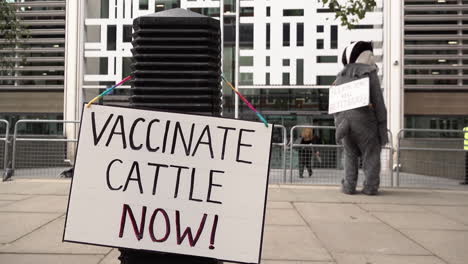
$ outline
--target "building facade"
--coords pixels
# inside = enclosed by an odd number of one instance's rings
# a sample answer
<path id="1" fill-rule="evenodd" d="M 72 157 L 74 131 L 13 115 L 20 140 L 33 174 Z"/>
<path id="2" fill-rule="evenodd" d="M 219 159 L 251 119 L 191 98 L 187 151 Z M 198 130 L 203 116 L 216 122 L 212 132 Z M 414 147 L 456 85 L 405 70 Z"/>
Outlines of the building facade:
<path id="1" fill-rule="evenodd" d="M 290 127 L 297 125 L 333 125 L 333 118 L 327 114 L 328 88 L 341 66 L 341 51 L 354 40 L 373 41 L 389 115 L 389 126 L 395 135 L 400 128 L 428 128 L 459 129 L 468 124 L 468 88 L 466 74 L 468 70 L 467 20 L 468 0 L 438 0 L 431 1 L 409 0 L 379 0 L 375 9 L 352 30 L 342 27 L 334 18 L 334 14 L 317 1 L 303 0 L 278 1 L 266 0 L 125 0 L 42 1 L 8 0 L 18 6 L 18 15 L 30 29 L 31 37 L 25 41 L 30 49 L 17 51 L 26 53 L 26 64 L 18 64 L 13 73 L 0 75 L 0 119 L 14 120 L 28 118 L 77 120 L 83 102 L 88 101 L 104 89 L 130 75 L 132 23 L 136 17 L 171 8 L 181 7 L 219 19 L 223 33 L 223 75 L 234 84 L 270 122 Z M 228 87 L 224 85 L 224 116 L 255 120 L 256 116 L 236 98 Z M 103 99 L 106 103 L 127 104 L 129 87 L 125 85 Z M 332 144 L 332 136 L 328 134 L 327 139 Z"/>
<path id="2" fill-rule="evenodd" d="M 100 1 L 86 1 L 83 7 L 84 13 L 83 96 L 85 101 L 91 99 L 104 89 L 130 74 L 132 20 L 139 16 L 176 7 L 182 7 L 220 20 L 223 32 L 223 75 L 234 84 L 263 114 L 269 121 L 291 127 L 295 125 L 333 125 L 332 117 L 327 114 L 328 88 L 341 68 L 341 51 L 353 41 L 362 40 L 373 41 L 379 67 L 382 68 L 383 34 L 383 12 L 382 1 L 378 1 L 377 9 L 371 12 L 352 31 L 343 27 L 334 19 L 334 13 L 317 1 L 295 0 L 286 2 L 265 0 L 217 1 L 186 0 L 176 1 L 145 1 L 137 0 L 115 1 L 102 0 Z M 254 113 L 237 100 L 227 86 L 224 89 L 224 116 L 245 119 L 257 119 Z M 107 103 L 120 104 L 127 104 L 128 86 L 123 86 L 112 95 L 104 99 Z"/>
<path id="3" fill-rule="evenodd" d="M 50 1 L 22 1 L 6 0 L 17 8 L 17 16 L 29 31 L 29 37 L 24 40 L 24 48 L 16 48 L 16 65 L 12 71 L 0 71 L 0 119 L 7 119 L 11 124 L 20 119 L 34 118 L 43 119 L 63 119 L 64 106 L 65 36 L 66 16 L 65 12 L 66 0 Z M 32 132 L 40 134 L 45 130 L 58 128 L 36 126 Z M 11 50 L 0 50 L 0 57 L 3 52 L 11 52 Z M 3 41 L 0 36 L 0 42 Z"/>
<path id="4" fill-rule="evenodd" d="M 404 91 L 405 127 L 416 128 L 445 129 L 461 129 L 468 124 L 468 0 L 454 0 L 424 1 L 406 0 L 404 7 L 404 75 L 403 85 Z"/>

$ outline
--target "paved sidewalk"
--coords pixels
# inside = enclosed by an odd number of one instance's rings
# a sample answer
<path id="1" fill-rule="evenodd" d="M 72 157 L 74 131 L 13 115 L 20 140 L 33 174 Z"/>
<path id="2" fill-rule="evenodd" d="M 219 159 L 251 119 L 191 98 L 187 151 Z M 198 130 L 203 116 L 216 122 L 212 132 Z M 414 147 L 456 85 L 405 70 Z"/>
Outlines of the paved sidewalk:
<path id="1" fill-rule="evenodd" d="M 262 263 L 273 264 L 325 264 L 445 264 L 468 264 L 468 191 L 448 191 L 385 189 L 380 196 L 372 197 L 361 195 L 348 196 L 340 193 L 337 187 L 309 186 L 280 186 L 272 185 L 269 189 L 268 207 L 262 258 Z M 69 184 L 69 180 L 18 180 L 0 184 L 0 263 L 53 263 L 106 264 L 117 263 L 117 251 L 109 248 L 81 245 L 69 243 L 61 243 Z"/>

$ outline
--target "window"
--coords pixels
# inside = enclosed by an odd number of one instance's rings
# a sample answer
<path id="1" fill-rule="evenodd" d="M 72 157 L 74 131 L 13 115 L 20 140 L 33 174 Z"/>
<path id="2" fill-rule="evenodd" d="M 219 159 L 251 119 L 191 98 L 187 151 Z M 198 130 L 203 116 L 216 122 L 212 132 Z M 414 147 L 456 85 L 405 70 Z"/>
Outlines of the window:
<path id="1" fill-rule="evenodd" d="M 331 28 L 330 48 L 333 49 L 337 49 L 338 43 L 338 27 L 336 25 L 332 25 Z"/>
<path id="2" fill-rule="evenodd" d="M 109 0 L 101 0 L 101 1 L 90 4 L 87 5 L 86 16 L 86 18 L 109 18 Z M 33 9 L 29 9 L 28 11 L 32 11 L 33 10 L 37 8 Z M 13 0 L 12 3 L 16 2 L 18 1 Z M 18 10 L 24 10 L 24 7 Z"/>
<path id="3" fill-rule="evenodd" d="M 240 10 L 241 10 L 240 15 L 244 17 L 250 17 L 254 16 L 254 7 L 241 7 Z"/>
<path id="4" fill-rule="evenodd" d="M 331 75 L 333 76 L 317 76 L 317 77 L 316 81 L 317 85 L 330 85 L 335 81 L 336 77 L 337 76 Z"/>
<path id="5" fill-rule="evenodd" d="M 254 37 L 253 33 L 254 31 L 254 25 L 251 23 L 244 23 L 240 24 L 240 35 L 239 39 L 240 43 L 240 47 L 243 49 L 253 49 L 253 45 Z"/>
<path id="6" fill-rule="evenodd" d="M 338 57 L 336 56 L 318 56 L 316 57 L 317 63 L 337 63 L 338 59 Z"/>
<path id="7" fill-rule="evenodd" d="M 285 85 L 290 85 L 290 73 L 283 73 L 282 76 L 282 84 Z"/>
<path id="8" fill-rule="evenodd" d="M 98 75 L 104 75 L 108 74 L 108 58 L 106 57 L 98 57 L 100 58 L 94 57 L 85 57 L 84 62 L 85 74 Z"/>
<path id="9" fill-rule="evenodd" d="M 266 49 L 270 49 L 270 23 L 267 23 L 266 26 Z"/>
<path id="10" fill-rule="evenodd" d="M 270 85 L 270 74 L 268 71 L 265 76 L 265 83 L 266 85 Z"/>
<path id="11" fill-rule="evenodd" d="M 324 49 L 324 40 L 322 39 L 317 39 L 316 42 L 317 49 Z"/>
<path id="12" fill-rule="evenodd" d="M 123 25 L 123 42 L 131 42 L 132 40 L 132 26 L 130 25 Z"/>
<path id="13" fill-rule="evenodd" d="M 270 66 L 270 56 L 266 56 L 266 66 Z"/>
<path id="14" fill-rule="evenodd" d="M 333 13 L 334 11 L 328 8 L 320 8 L 316 10 L 318 14 L 319 13 Z"/>
<path id="15" fill-rule="evenodd" d="M 352 29 L 370 29 L 375 28 L 374 25 L 354 25 Z"/>
<path id="16" fill-rule="evenodd" d="M 132 74 L 131 66 L 132 62 L 132 57 L 123 57 L 122 60 L 122 78 L 124 78 Z"/>
<path id="17" fill-rule="evenodd" d="M 107 28 L 107 50 L 116 50 L 116 25 L 108 25 Z"/>
<path id="18" fill-rule="evenodd" d="M 269 17 L 271 16 L 271 8 L 272 7 L 268 6 L 266 8 L 266 16 Z"/>
<path id="19" fill-rule="evenodd" d="M 101 30 L 100 25 L 87 25 L 89 26 L 85 26 L 85 32 L 86 42 L 100 42 L 101 38 L 100 34 L 101 32 Z"/>
<path id="20" fill-rule="evenodd" d="M 316 29 L 318 33 L 320 33 L 324 32 L 324 26 L 322 25 L 317 25 L 317 28 Z"/>
<path id="21" fill-rule="evenodd" d="M 290 46 L 290 23 L 283 23 L 283 46 Z"/>
<path id="22" fill-rule="evenodd" d="M 155 12 L 157 12 L 164 11 L 165 9 L 165 5 L 160 3 L 161 4 L 156 4 L 155 7 Z"/>
<path id="23" fill-rule="evenodd" d="M 101 11 L 100 18 L 109 18 L 109 0 L 101 0 L 101 9 L 100 7 Z"/>
<path id="24" fill-rule="evenodd" d="M 148 0 L 139 0 L 139 9 L 142 10 L 148 10 L 149 5 L 148 4 Z"/>
<path id="25" fill-rule="evenodd" d="M 296 84 L 299 85 L 303 85 L 304 83 L 304 59 L 297 59 L 296 62 Z"/>
<path id="26" fill-rule="evenodd" d="M 243 56 L 239 57 L 239 62 L 240 66 L 253 66 L 253 56 Z"/>
<path id="27" fill-rule="evenodd" d="M 189 8 L 189 10 L 206 16 L 213 17 L 218 17 L 220 12 L 219 8 Z M 160 11 L 164 10 L 164 4 L 161 4 L 162 10 Z"/>
<path id="28" fill-rule="evenodd" d="M 253 73 L 240 73 L 239 78 L 240 76 L 240 84 L 243 85 L 252 85 L 253 83 Z"/>
<path id="29" fill-rule="evenodd" d="M 283 16 L 304 16 L 304 10 L 302 9 L 287 9 L 283 10 Z"/>
<path id="30" fill-rule="evenodd" d="M 282 64 L 284 66 L 290 66 L 290 60 L 288 59 L 283 59 Z"/>
<path id="31" fill-rule="evenodd" d="M 174 8 L 180 7 L 180 0 L 156 0 L 155 3 L 155 11 L 157 12 L 169 9 Z M 145 1 L 148 2 L 147 0 Z"/>
<path id="32" fill-rule="evenodd" d="M 304 46 L 304 23 L 297 23 L 297 32 L 296 37 L 297 35 L 297 42 L 296 40 L 297 46 Z"/>

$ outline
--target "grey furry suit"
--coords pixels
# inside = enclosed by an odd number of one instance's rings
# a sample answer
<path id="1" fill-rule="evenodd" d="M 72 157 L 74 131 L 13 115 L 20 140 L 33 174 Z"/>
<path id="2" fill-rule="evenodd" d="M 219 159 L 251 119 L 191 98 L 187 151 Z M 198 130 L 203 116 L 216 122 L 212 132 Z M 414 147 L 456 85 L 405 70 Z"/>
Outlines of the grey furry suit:
<path id="1" fill-rule="evenodd" d="M 359 163 L 357 158 L 361 157 L 363 161 L 363 168 L 365 176 L 363 192 L 367 194 L 377 194 L 380 182 L 380 155 L 382 146 L 388 143 L 387 128 L 387 114 L 381 89 L 376 66 L 360 63 L 352 63 L 346 65 L 338 75 L 335 84 L 339 85 L 359 79 L 369 77 L 370 79 L 370 102 L 371 106 L 367 106 L 337 113 L 334 115 L 336 128 L 336 140 L 344 145 L 345 165 L 345 176 L 342 182 L 342 191 L 349 194 L 355 193 L 357 183 Z"/>

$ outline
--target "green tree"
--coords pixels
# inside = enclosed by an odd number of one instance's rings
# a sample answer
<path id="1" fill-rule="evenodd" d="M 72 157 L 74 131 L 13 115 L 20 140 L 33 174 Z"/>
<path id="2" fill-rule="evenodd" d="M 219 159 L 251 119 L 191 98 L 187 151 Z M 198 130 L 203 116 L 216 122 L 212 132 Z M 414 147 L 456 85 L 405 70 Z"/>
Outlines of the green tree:
<path id="1" fill-rule="evenodd" d="M 364 18 L 367 12 L 373 11 L 376 6 L 376 0 L 345 0 L 347 1 L 339 0 L 319 0 L 326 6 L 335 13 L 335 19 L 339 19 L 341 21 L 341 25 L 346 27 L 350 29 L 360 20 Z"/>
<path id="2" fill-rule="evenodd" d="M 29 38 L 29 31 L 21 23 L 16 16 L 16 7 L 12 4 L 4 0 L 0 0 L 0 70 L 5 71 L 12 71 L 18 61 L 17 57 L 21 58 L 24 62 L 25 57 L 16 53 L 17 49 L 25 48 L 24 39 Z"/>

